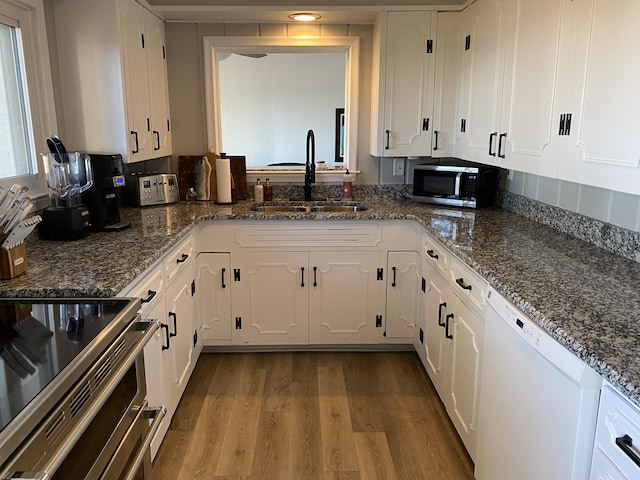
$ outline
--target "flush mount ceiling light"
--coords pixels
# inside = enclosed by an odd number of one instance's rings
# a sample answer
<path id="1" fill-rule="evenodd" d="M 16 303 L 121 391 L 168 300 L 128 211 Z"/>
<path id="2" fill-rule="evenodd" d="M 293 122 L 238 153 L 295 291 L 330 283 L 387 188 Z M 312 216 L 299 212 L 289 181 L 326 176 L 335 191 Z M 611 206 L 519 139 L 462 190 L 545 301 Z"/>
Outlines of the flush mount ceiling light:
<path id="1" fill-rule="evenodd" d="M 321 18 L 321 15 L 313 13 L 302 12 L 300 13 L 295 13 L 287 16 L 292 20 L 306 22 L 313 21 L 317 20 Z"/>

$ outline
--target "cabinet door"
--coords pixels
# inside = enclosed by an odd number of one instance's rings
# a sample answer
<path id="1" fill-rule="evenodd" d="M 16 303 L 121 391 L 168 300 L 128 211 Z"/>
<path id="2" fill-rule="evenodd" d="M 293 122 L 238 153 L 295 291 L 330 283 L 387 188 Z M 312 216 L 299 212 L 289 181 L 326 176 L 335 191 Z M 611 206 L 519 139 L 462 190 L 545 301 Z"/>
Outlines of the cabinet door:
<path id="1" fill-rule="evenodd" d="M 436 57 L 435 70 L 433 120 L 432 132 L 433 136 L 431 157 L 449 157 L 454 156 L 454 150 L 459 130 L 459 124 L 457 118 L 457 106 L 458 92 L 460 88 L 460 63 L 464 40 L 461 34 L 462 30 L 461 14 L 454 12 L 438 13 L 437 20 L 437 36 L 435 42 L 435 53 Z"/>
<path id="2" fill-rule="evenodd" d="M 433 78 L 435 63 L 433 52 L 432 23 L 435 19 L 435 13 L 427 12 L 386 12 L 379 17 L 380 49 L 380 71 L 373 74 L 380 77 L 380 92 L 374 92 L 374 110 L 372 138 L 372 155 L 383 157 L 428 156 L 431 151 L 431 142 L 433 99 Z"/>
<path id="3" fill-rule="evenodd" d="M 171 143 L 168 86 L 167 73 L 165 31 L 165 25 L 163 21 L 144 8 L 144 16 L 145 48 L 147 56 L 147 66 L 149 77 L 149 86 L 153 157 L 171 155 Z"/>
<path id="4" fill-rule="evenodd" d="M 164 298 L 160 298 L 146 318 L 153 319 L 162 319 L 160 328 L 146 346 L 144 350 L 145 372 L 147 395 L 148 402 L 151 407 L 166 406 L 167 412 L 151 445 L 151 457 L 154 458 L 170 425 L 171 419 L 177 407 L 178 399 L 177 392 L 173 378 L 173 365 L 171 355 L 168 325 L 165 321 L 166 311 Z"/>
<path id="5" fill-rule="evenodd" d="M 430 378 L 441 398 L 444 396 L 444 389 L 446 368 L 445 364 L 446 356 L 446 342 L 444 326 L 447 304 L 446 298 L 448 285 L 442 276 L 430 262 L 423 260 L 423 272 L 426 282 L 426 292 L 423 297 L 425 316 L 425 341 L 424 345 L 426 362 L 425 367 Z"/>
<path id="6" fill-rule="evenodd" d="M 308 344 L 308 292 L 309 286 L 307 266 L 309 255 L 305 252 L 243 252 L 234 261 L 234 269 L 238 268 L 239 280 L 233 282 L 232 302 L 233 316 L 233 343 L 239 345 L 273 345 Z"/>
<path id="7" fill-rule="evenodd" d="M 166 305 L 167 313 L 166 322 L 169 326 L 170 346 L 173 369 L 173 378 L 178 398 L 181 397 L 196 360 L 193 355 L 196 331 L 193 320 L 196 313 L 194 307 L 193 289 L 194 273 L 193 262 L 189 263 L 178 277 L 167 290 L 166 297 Z"/>
<path id="8" fill-rule="evenodd" d="M 310 290 L 309 295 L 309 344 L 362 344 L 379 343 L 383 341 L 383 318 L 384 312 L 383 281 L 378 279 L 378 268 L 380 268 L 380 252 L 313 252 L 308 255 L 310 268 L 309 277 Z"/>
<path id="9" fill-rule="evenodd" d="M 203 339 L 208 344 L 214 344 L 218 340 L 232 340 L 232 332 L 231 297 L 230 289 L 231 283 L 230 257 L 229 253 L 201 253 L 197 255 L 196 266 L 196 282 L 197 288 L 196 301 L 199 323 Z"/>
<path id="10" fill-rule="evenodd" d="M 420 258 L 417 252 L 409 252 L 393 251 L 388 253 L 387 264 L 387 300 L 385 326 L 385 330 L 387 338 L 413 338 L 417 312 L 417 296 L 421 279 L 420 270 Z"/>
<path id="11" fill-rule="evenodd" d="M 567 1 L 549 0 L 512 0 L 515 12 L 513 19 L 505 25 L 507 35 L 504 78 L 502 93 L 502 109 L 500 124 L 498 128 L 498 152 L 501 167 L 552 177 L 557 176 L 558 156 L 558 128 L 559 114 L 554 113 L 554 101 L 556 97 L 560 46 L 567 29 L 563 27 L 563 12 L 570 8 Z"/>
<path id="12" fill-rule="evenodd" d="M 462 120 L 465 124 L 463 135 L 459 139 L 458 151 L 463 158 L 497 166 L 498 132 L 501 108 L 501 98 L 504 63 L 506 27 L 510 14 L 510 0 L 478 0 L 463 13 L 463 61 L 468 67 L 462 71 L 470 77 L 462 82 L 470 90 L 460 95 L 466 102 L 461 108 Z"/>
<path id="13" fill-rule="evenodd" d="M 484 335 L 484 322 L 475 314 L 459 299 L 452 293 L 447 299 L 447 313 L 444 320 L 445 326 L 445 336 L 450 352 L 450 363 L 447 382 L 446 394 L 443 399 L 449 415 L 469 454 L 473 460 L 475 453 L 477 436 L 479 384 L 480 380 L 481 352 Z"/>
<path id="14" fill-rule="evenodd" d="M 640 194 L 640 143 L 638 113 L 640 109 L 640 90 L 637 85 L 640 74 L 637 46 L 638 19 L 640 15 L 640 3 L 633 0 L 587 0 L 573 3 L 575 23 L 575 42 L 569 45 L 561 60 L 570 59 L 574 66 L 569 92 L 572 96 L 562 112 L 572 114 L 570 134 L 560 157 L 559 178 L 588 185 L 592 185 L 637 195 Z"/>
<path id="15" fill-rule="evenodd" d="M 145 48 L 143 7 L 134 0 L 119 0 L 120 6 L 121 29 L 124 63 L 123 67 L 124 89 L 128 130 L 127 134 L 128 142 L 128 161 L 136 161 L 152 158 L 153 152 L 151 138 L 149 93 L 148 89 L 149 81 L 147 69 L 147 56 Z"/>

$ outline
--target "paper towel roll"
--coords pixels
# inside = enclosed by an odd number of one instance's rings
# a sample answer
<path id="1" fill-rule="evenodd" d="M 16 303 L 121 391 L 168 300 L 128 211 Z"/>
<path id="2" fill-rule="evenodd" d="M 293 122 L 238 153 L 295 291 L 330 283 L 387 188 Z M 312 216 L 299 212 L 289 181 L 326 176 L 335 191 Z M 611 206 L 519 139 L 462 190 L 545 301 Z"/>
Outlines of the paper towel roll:
<path id="1" fill-rule="evenodd" d="M 216 159 L 217 190 L 217 203 L 232 203 L 231 186 L 231 180 L 230 159 Z"/>

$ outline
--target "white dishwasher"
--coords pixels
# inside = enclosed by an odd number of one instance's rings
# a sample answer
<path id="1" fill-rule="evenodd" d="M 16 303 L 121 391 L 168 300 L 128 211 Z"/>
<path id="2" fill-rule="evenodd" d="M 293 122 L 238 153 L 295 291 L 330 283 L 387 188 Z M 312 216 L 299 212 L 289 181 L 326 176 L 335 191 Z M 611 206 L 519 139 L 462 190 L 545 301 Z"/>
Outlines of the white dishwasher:
<path id="1" fill-rule="evenodd" d="M 602 381 L 601 376 L 561 345 L 493 289 L 489 286 L 485 338 L 480 390 L 478 440 L 475 469 L 475 475 L 478 480 L 588 480 L 593 448 L 599 398 Z"/>

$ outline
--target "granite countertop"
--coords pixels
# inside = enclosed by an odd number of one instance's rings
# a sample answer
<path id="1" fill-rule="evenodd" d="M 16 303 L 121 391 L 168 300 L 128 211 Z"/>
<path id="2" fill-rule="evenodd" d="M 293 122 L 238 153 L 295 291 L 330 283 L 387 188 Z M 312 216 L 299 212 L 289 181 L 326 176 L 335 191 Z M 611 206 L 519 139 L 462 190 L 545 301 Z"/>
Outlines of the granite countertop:
<path id="1" fill-rule="evenodd" d="M 286 213 L 268 214 L 252 211 L 250 202 L 241 202 L 232 206 L 218 206 L 208 202 L 136 209 L 122 208 L 122 219 L 132 223 L 132 228 L 119 232 L 92 233 L 89 237 L 72 242 L 53 242 L 30 238 L 27 244 L 28 272 L 12 280 L 0 280 L 0 297 L 114 297 L 203 220 L 288 220 L 323 221 L 340 219 L 349 220 L 414 220 L 424 227 L 568 349 L 586 362 L 640 406 L 640 290 L 637 286 L 640 278 L 640 264 L 605 251 L 514 213 L 498 209 L 458 210 L 420 204 L 405 200 L 381 199 L 365 199 L 367 211 L 352 213 Z"/>

